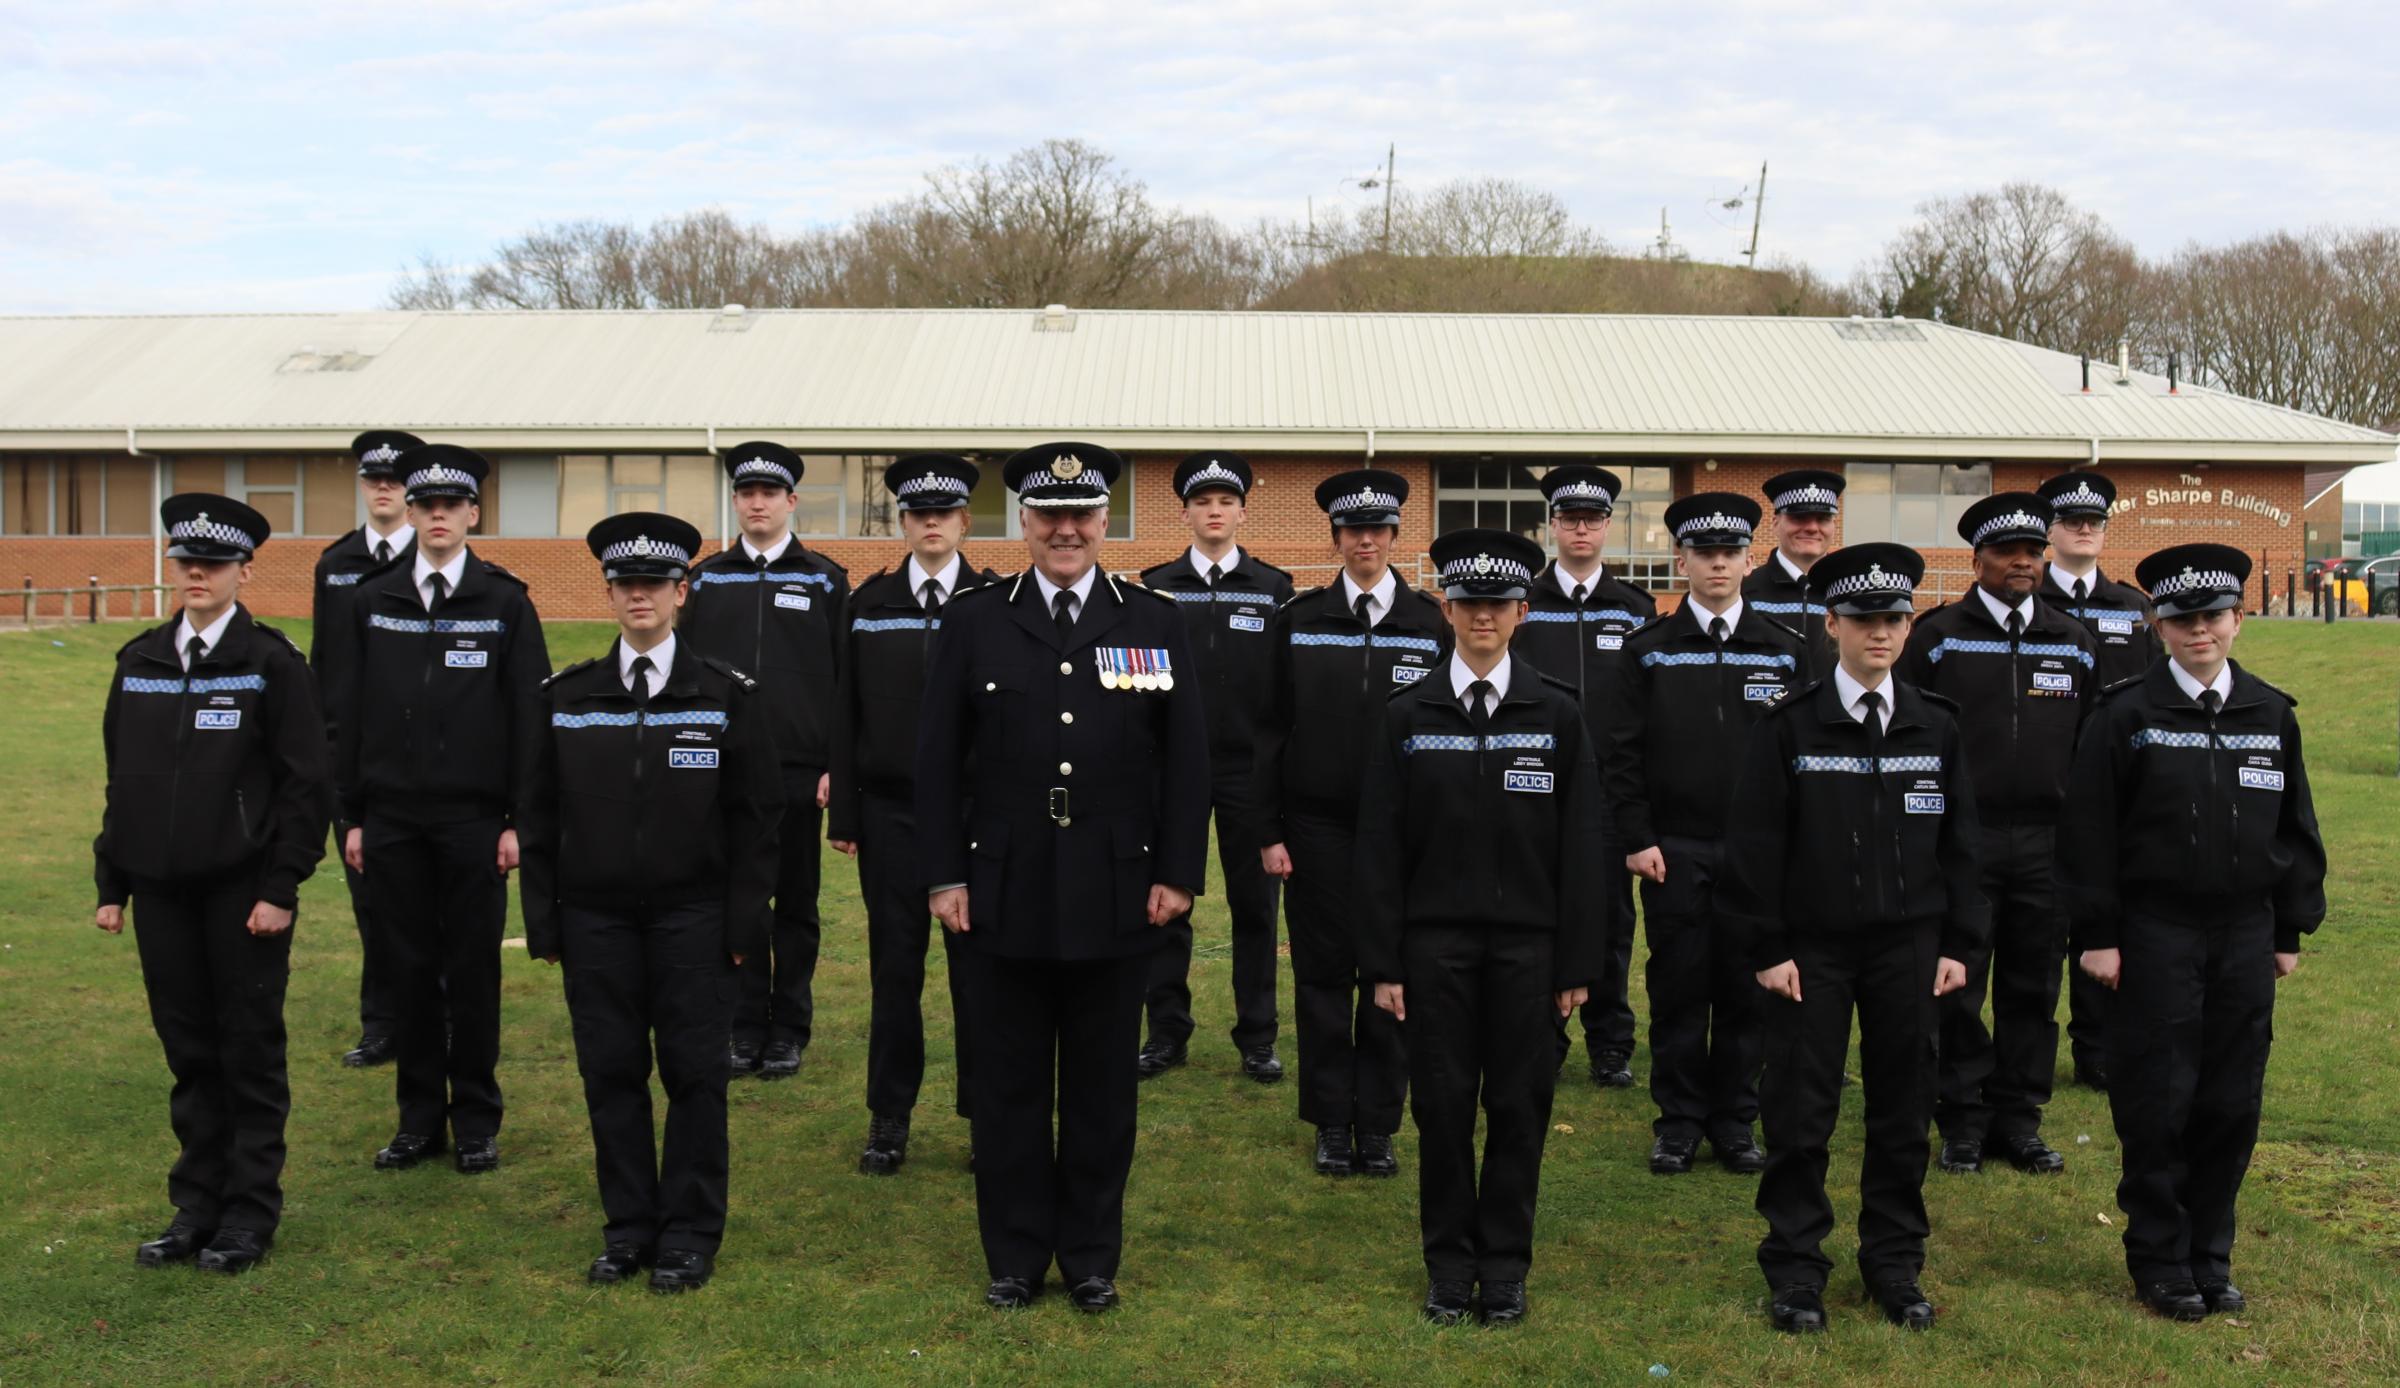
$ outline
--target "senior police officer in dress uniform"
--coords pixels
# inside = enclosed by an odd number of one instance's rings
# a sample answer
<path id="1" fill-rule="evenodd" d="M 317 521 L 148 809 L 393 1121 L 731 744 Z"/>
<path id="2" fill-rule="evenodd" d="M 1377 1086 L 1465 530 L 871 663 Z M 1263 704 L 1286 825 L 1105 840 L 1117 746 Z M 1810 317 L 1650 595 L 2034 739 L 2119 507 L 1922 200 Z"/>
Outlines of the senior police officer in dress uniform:
<path id="1" fill-rule="evenodd" d="M 166 1183 L 176 1213 L 165 1231 L 135 1250 L 142 1267 L 192 1260 L 204 1270 L 237 1274 L 263 1258 L 280 1224 L 289 1094 L 283 1009 L 298 888 L 322 857 L 332 791 L 322 724 L 310 671 L 288 636 L 255 621 L 237 599 L 270 528 L 256 510 L 223 496 L 193 493 L 167 498 L 160 511 L 182 604 L 178 617 L 120 647 L 102 721 L 106 779 L 102 827 L 94 845 L 98 928 L 121 933 L 129 900 L 151 1017 L 174 1079 L 168 1116 L 181 1150 Z"/>
<path id="2" fill-rule="evenodd" d="M 1743 584 L 1743 598 L 1768 616 L 1800 633 L 1804 641 L 1802 678 L 1811 682 L 1826 675 L 1834 662 L 1834 652 L 1826 632 L 1822 585 L 1809 578 L 1813 566 L 1831 550 L 1833 528 L 1847 480 L 1840 472 L 1802 468 L 1772 477 L 1761 488 L 1775 515 L 1775 546 L 1766 562 L 1754 569 Z"/>
<path id="3" fill-rule="evenodd" d="M 2048 479 L 2036 491 L 2052 507 L 2051 556 L 2037 594 L 2043 601 L 2084 623 L 2096 642 L 2094 685 L 2103 690 L 2144 673 L 2161 653 L 2147 598 L 2139 588 L 2110 579 L 2098 568 L 2116 488 L 2098 472 L 2079 471 Z M 2069 1021 L 2066 1028 L 2076 1081 L 2096 1089 L 2106 1089 L 2105 1035 L 2111 991 L 2068 960 Z"/>
<path id="4" fill-rule="evenodd" d="M 388 564 L 413 560 L 415 534 L 407 520 L 403 480 L 396 469 L 402 453 L 423 444 L 416 436 L 397 430 L 371 430 L 358 435 L 351 445 L 366 522 L 325 547 L 315 567 L 310 664 L 322 689 L 337 683 L 327 674 L 326 657 L 349 647 L 327 635 L 342 631 L 351 618 L 356 586 L 364 577 Z M 360 989 L 361 1039 L 343 1058 L 343 1064 L 356 1068 L 381 1065 L 393 1058 L 397 1008 L 392 987 L 377 965 L 377 953 L 371 942 L 372 897 L 362 876 L 345 865 L 345 875 L 361 950 Z M 328 723 L 328 743 L 338 740 L 338 730 Z"/>
<path id="5" fill-rule="evenodd" d="M 1358 867 L 1361 970 L 1374 982 L 1375 1004 L 1402 1022 L 1420 1143 L 1420 1219 L 1428 1286 L 1423 1314 L 1440 1325 L 1462 1321 L 1471 1306 L 1488 1326 L 1524 1319 L 1537 1190 L 1557 1070 L 1548 1048 L 1554 1023 L 1586 1001 L 1604 971 L 1607 901 L 1600 892 L 1604 865 L 1616 854 L 1581 708 L 1569 683 L 1548 677 L 1510 646 L 1543 556 L 1539 545 L 1511 532 L 1468 528 L 1431 542 L 1455 647 L 1445 669 L 1390 696 L 1375 733 L 1362 801 Z M 1474 1141 L 1479 1106 L 1488 1128 L 1479 1173 Z"/>
<path id="6" fill-rule="evenodd" d="M 1528 590 L 1529 609 L 1511 647 L 1531 658 L 1536 667 L 1573 686 L 1588 727 L 1596 730 L 1629 635 L 1656 616 L 1652 595 L 1608 572 L 1601 556 L 1622 482 L 1617 474 L 1589 463 L 1569 462 L 1550 466 L 1540 478 L 1558 558 L 1542 570 Z M 1635 921 L 1631 875 L 1619 860 L 1603 865 L 1602 890 L 1610 906 L 1607 922 L 1607 969 L 1582 1013 L 1589 1074 L 1602 1087 L 1630 1087 L 1635 1022 L 1629 1003 L 1630 958 Z M 1558 1033 L 1558 1059 L 1562 1067 L 1572 1042 L 1564 1018 Z"/>
<path id="7" fill-rule="evenodd" d="M 1317 1127 L 1313 1169 L 1326 1176 L 1393 1176 L 1399 1168 L 1392 1141 L 1402 1118 L 1407 1076 L 1402 1034 L 1392 1016 L 1373 1005 L 1372 980 L 1360 973 L 1356 945 L 1355 865 L 1368 732 L 1391 694 L 1438 671 L 1450 651 L 1450 630 L 1433 599 L 1408 587 L 1389 566 L 1408 481 L 1389 471 L 1362 468 L 1326 478 L 1316 490 L 1344 570 L 1335 583 L 1299 595 L 1279 609 L 1270 628 L 1272 705 L 1261 723 L 1256 776 L 1263 867 L 1287 884 L 1287 916 L 1294 981 L 1300 1119 Z"/>
<path id="8" fill-rule="evenodd" d="M 2055 824 L 2068 790 L 2068 769 L 2081 717 L 2094 693 L 2095 640 L 2081 623 L 2037 597 L 2052 514 L 2046 502 L 2031 493 L 2000 493 L 1972 505 L 1957 523 L 1960 536 L 1973 546 L 1975 586 L 1966 596 L 1917 620 L 1899 671 L 1902 681 L 1957 703 L 1978 796 L 1978 860 L 1992 919 L 1990 949 L 1969 960 L 1969 983 L 1944 1003 L 1938 1124 L 1945 1172 L 1977 1173 L 1990 1145 L 2020 1171 L 2041 1174 L 2063 1171 L 2065 1158 L 2039 1135 L 2043 1111 L 2052 1093 L 2057 1054 L 2056 1014 L 2068 919 L 2053 883 Z M 1981 1020 L 1987 979 L 1992 999 L 1992 1026 Z"/>
<path id="9" fill-rule="evenodd" d="M 990 1279 L 986 1302 L 1004 1310 L 1029 1304 L 1055 1261 L 1078 1309 L 1098 1313 L 1116 1305 L 1125 1186 L 1133 1154 L 1137 1102 L 1136 1039 L 1159 928 L 1186 912 L 1203 881 L 1209 796 L 1205 715 L 1192 682 L 1184 625 L 1168 601 L 1103 574 L 1097 562 L 1119 456 L 1094 444 L 1058 442 L 1020 452 L 1004 466 L 1033 565 L 1012 580 L 963 593 L 945 612 L 926 686 L 916 774 L 919 857 L 935 916 L 963 941 L 956 960 L 967 970 L 977 1079 L 972 1097 L 978 1218 Z"/>
<path id="10" fill-rule="evenodd" d="M 652 1289 L 679 1293 L 706 1285 L 722 1240 L 727 1208 L 726 1047 L 738 964 L 764 943 L 783 793 L 782 774 L 755 680 L 679 641 L 673 626 L 701 540 L 698 529 L 670 515 L 634 512 L 603 519 L 588 532 L 621 633 L 606 655 L 568 667 L 544 683 L 546 722 L 519 814 L 524 870 L 521 889 L 529 954 L 562 967 L 592 1135 L 605 1224 L 603 1251 L 586 1272 L 593 1284 L 619 1284 L 649 1265 Z M 653 1041 L 667 1104 L 663 1155 L 654 1141 L 649 1072 Z"/>
<path id="11" fill-rule="evenodd" d="M 2181 1321 L 2244 1311 L 2247 1298 L 2230 1280 L 2237 1195 L 2256 1141 L 2277 981 L 2298 967 L 2301 939 L 2324 919 L 2326 857 L 2313 808 L 2293 699 L 2231 661 L 2251 560 L 2228 545 L 2189 544 L 2158 551 L 2136 569 L 2154 605 L 2167 656 L 2107 691 L 2079 739 L 2072 795 L 2060 823 L 2058 870 L 2080 968 L 2112 989 L 2110 1102 L 2124 1162 L 2118 1193 L 2127 1266 L 2140 1299 L 2156 1313 Z"/>
<path id="12" fill-rule="evenodd" d="M 945 609 L 960 593 L 998 580 L 999 575 L 967 566 L 960 549 L 971 527 L 970 498 L 979 476 L 974 464 L 950 455 L 925 454 L 898 459 L 882 473 L 894 497 L 909 555 L 901 564 L 865 580 L 852 594 L 835 711 L 827 833 L 835 849 L 855 855 L 867 916 L 871 1000 L 866 1089 L 870 1125 L 858 1168 L 864 1175 L 894 1175 L 906 1159 L 913 1111 L 922 1082 L 926 1051 L 922 1002 L 931 919 L 918 857 L 914 796 L 915 754 L 929 653 Z M 943 931 L 956 1057 L 956 1113 L 968 1118 L 973 1059 L 954 937 Z"/>
<path id="13" fill-rule="evenodd" d="M 1265 874 L 1255 849 L 1253 758 L 1259 720 L 1271 701 L 1272 654 L 1269 629 L 1274 611 L 1295 594 L 1291 575 L 1239 548 L 1237 539 L 1255 477 L 1250 463 L 1229 451 L 1212 450 L 1191 454 L 1178 465 L 1173 481 L 1194 543 L 1183 555 L 1141 573 L 1143 586 L 1175 600 L 1183 614 L 1207 719 L 1219 861 L 1231 918 L 1232 986 L 1236 1008 L 1232 1036 L 1245 1074 L 1259 1083 L 1280 1082 L 1285 1069 L 1274 1047 L 1278 1036 L 1276 923 L 1280 881 Z M 1145 1080 L 1184 1063 L 1194 1026 L 1189 983 L 1193 929 L 1188 917 L 1168 925 L 1148 998 L 1148 1039 L 1139 1057 Z"/>
<path id="14" fill-rule="evenodd" d="M 522 579 L 470 552 L 465 538 L 480 520 L 480 487 L 490 465 L 470 449 L 434 444 L 404 452 L 400 461 L 417 553 L 362 580 L 328 663 L 346 864 L 367 877 L 373 919 L 390 925 L 371 937 L 399 998 L 397 1065 L 398 1132 L 375 1157 L 379 1169 L 406 1169 L 454 1144 L 454 1165 L 468 1175 L 497 1169 L 503 1101 L 498 1083 L 500 947 L 506 912 L 506 875 L 518 866 L 520 847 L 513 817 L 541 738 L 541 684 L 550 671 L 542 627 Z"/>
<path id="15" fill-rule="evenodd" d="M 792 533 L 797 486 L 806 468 L 796 453 L 768 440 L 738 445 L 724 454 L 741 540 L 695 566 L 680 630 L 696 651 L 741 668 L 761 684 L 784 769 L 786 793 L 770 941 L 743 964 L 741 996 L 727 1058 L 731 1072 L 775 1079 L 796 1075 L 813 1029 L 813 978 L 820 945 L 820 812 L 829 799 L 830 737 L 850 585 L 843 566 L 806 548 Z"/>
<path id="16" fill-rule="evenodd" d="M 1757 989 L 1734 923 L 1717 909 L 1716 895 L 1726 870 L 1722 841 L 1729 789 L 1739 773 L 1748 728 L 1798 684 L 1802 639 L 1738 595 L 1760 509 L 1745 496 L 1703 492 L 1677 501 L 1665 513 L 1689 592 L 1678 612 L 1635 633 L 1598 724 L 1610 802 L 1627 869 L 1643 879 L 1651 1024 L 1652 1094 L 1659 1110 L 1649 1168 L 1662 1176 L 1689 1173 L 1704 1135 L 1722 1166 L 1739 1175 L 1762 1171 L 1766 1159 L 1754 1140 L 1761 1060 Z"/>

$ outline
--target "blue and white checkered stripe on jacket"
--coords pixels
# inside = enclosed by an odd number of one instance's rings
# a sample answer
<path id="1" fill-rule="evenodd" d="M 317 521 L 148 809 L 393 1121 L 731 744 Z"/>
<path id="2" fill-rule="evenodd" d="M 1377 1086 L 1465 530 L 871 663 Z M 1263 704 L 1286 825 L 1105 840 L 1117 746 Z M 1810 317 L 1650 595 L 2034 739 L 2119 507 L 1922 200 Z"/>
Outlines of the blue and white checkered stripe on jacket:
<path id="1" fill-rule="evenodd" d="M 1479 750 L 1477 737 L 1469 735 L 1420 734 L 1403 739 L 1399 750 L 1404 757 L 1422 751 L 1452 751 L 1473 752 Z M 1491 734 L 1481 738 L 1482 750 L 1500 751 L 1523 750 L 1555 750 L 1555 737 L 1551 734 Z"/>

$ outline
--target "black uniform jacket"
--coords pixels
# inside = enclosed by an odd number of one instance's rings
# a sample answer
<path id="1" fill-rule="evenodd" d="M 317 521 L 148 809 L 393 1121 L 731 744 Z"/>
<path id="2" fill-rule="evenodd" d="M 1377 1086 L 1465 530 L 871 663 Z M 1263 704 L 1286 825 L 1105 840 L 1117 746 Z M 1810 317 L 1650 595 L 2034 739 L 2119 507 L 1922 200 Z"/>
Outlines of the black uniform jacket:
<path id="1" fill-rule="evenodd" d="M 1592 747 L 1571 687 L 1541 675 L 1524 656 L 1512 657 L 1507 688 L 1479 738 L 1452 687 L 1447 666 L 1389 697 L 1370 750 L 1357 839 L 1357 946 L 1361 974 L 1375 981 L 1406 983 L 1402 937 L 1413 926 L 1552 933 L 1554 991 L 1594 986 L 1601 972 L 1607 897 L 1601 886 L 1603 865 L 1619 851 L 1608 828 Z"/>
<path id="2" fill-rule="evenodd" d="M 329 652 L 339 648 L 338 635 L 352 619 L 358 584 L 384 566 L 374 559 L 367 531 L 362 526 L 341 537 L 322 551 L 314 569 L 312 639 L 308 658 L 321 687 L 332 688 L 326 662 Z M 390 563 L 403 566 L 414 565 L 415 543 L 413 531 L 407 543 L 394 553 Z M 337 734 L 331 723 L 337 712 L 328 700 L 322 711 L 329 721 L 328 736 Z"/>
<path id="3" fill-rule="evenodd" d="M 1437 602 L 1396 577 L 1391 611 L 1371 631 L 1346 607 L 1342 582 L 1304 592 L 1279 609 L 1270 625 L 1272 702 L 1260 726 L 1253 786 L 1259 813 L 1259 847 L 1285 842 L 1285 809 L 1295 807 L 1344 821 L 1355 820 L 1370 741 L 1389 695 L 1441 671 L 1451 651 L 1451 632 Z"/>
<path id="4" fill-rule="evenodd" d="M 369 803 L 386 798 L 408 803 L 416 813 L 512 814 L 531 766 L 541 724 L 541 684 L 551 674 L 544 634 L 523 580 L 469 552 L 457 589 L 448 594 L 438 617 L 429 618 L 414 582 L 413 564 L 394 564 L 357 584 L 354 611 L 327 654 L 328 703 L 334 707 L 341 820 L 358 825 Z"/>
<path id="5" fill-rule="evenodd" d="M 2143 674 L 2164 651 L 2152 625 L 2152 608 L 2141 590 L 2108 578 L 2097 570 L 2081 604 L 2056 584 L 2054 572 L 2046 565 L 2037 595 L 2042 602 L 2081 622 L 2095 639 L 2096 685 L 2102 689 Z"/>
<path id="6" fill-rule="evenodd" d="M 1900 682 L 1878 765 L 1869 766 L 1867 726 L 1849 715 L 1830 676 L 1780 702 L 1752 729 L 1725 830 L 1727 876 L 1717 896 L 1720 911 L 1744 933 L 1749 966 L 1759 971 L 1791 960 L 1794 936 L 1820 937 L 1937 921 L 1943 956 L 1962 960 L 1990 935 L 1989 907 L 1980 890 L 1974 844 L 1976 808 L 1954 705 Z"/>
<path id="7" fill-rule="evenodd" d="M 216 648 L 201 659 L 186 679 L 174 641 L 181 616 L 126 643 L 119 651 L 104 711 L 103 736 L 107 775 L 102 827 L 94 846 L 99 905 L 124 905 L 135 879 L 168 882 L 215 878 L 258 862 L 258 899 L 289 909 L 322 856 L 332 801 L 327 749 L 313 678 L 297 648 L 282 632 L 254 622 L 238 605 Z"/>
<path id="8" fill-rule="evenodd" d="M 2021 639 L 2014 643 L 1977 591 L 1971 590 L 1959 600 L 1918 617 L 1895 673 L 1904 683 L 1953 701 L 1968 732 L 1968 757 L 1978 795 L 1977 816 L 1986 825 L 2054 824 L 2065 795 L 2077 726 L 2097 691 L 2095 641 L 2080 622 L 2034 597 Z"/>
<path id="9" fill-rule="evenodd" d="M 605 656 L 564 669 L 543 684 L 545 725 L 517 817 L 523 873 L 521 892 L 528 950 L 536 958 L 560 954 L 558 907 L 562 904 L 635 911 L 722 900 L 729 953 L 748 955 L 763 949 L 777 865 L 777 829 L 784 806 L 782 777 L 758 684 L 736 668 L 699 654 L 679 638 L 672 666 L 642 712 L 620 674 L 618 643 Z"/>
<path id="10" fill-rule="evenodd" d="M 690 593 L 678 623 L 678 639 L 755 677 L 761 685 L 777 751 L 784 766 L 829 770 L 833 715 L 850 589 L 846 572 L 839 564 L 807 549 L 796 538 L 762 571 L 740 542 L 698 563 L 689 575 Z"/>
<path id="11" fill-rule="evenodd" d="M 827 838 L 855 842 L 860 836 L 861 799 L 868 793 L 904 800 L 911 798 L 921 704 L 932 641 L 942 622 L 940 615 L 929 619 L 909 585 L 906 561 L 897 568 L 879 572 L 860 585 L 850 597 L 832 734 Z M 976 570 L 962 561 L 956 591 L 945 598 L 944 607 L 960 593 L 999 580 L 997 573 Z"/>
<path id="12" fill-rule="evenodd" d="M 1601 571 L 1590 587 L 1580 609 L 1559 587 L 1556 563 L 1545 568 L 1528 591 L 1529 609 L 1512 644 L 1512 653 L 1530 657 L 1537 667 L 1571 687 L 1589 724 L 1596 726 L 1603 710 L 1609 706 L 1609 684 L 1620 666 L 1628 637 L 1655 617 L 1656 602 L 1647 592 Z"/>
<path id="13" fill-rule="evenodd" d="M 1189 551 L 1141 573 L 1142 586 L 1177 601 L 1184 618 L 1208 725 L 1211 764 L 1219 772 L 1251 766 L 1260 721 L 1271 704 L 1273 664 L 1270 629 L 1275 611 L 1295 595 L 1291 575 L 1241 550 L 1213 591 L 1189 562 Z"/>
<path id="14" fill-rule="evenodd" d="M 1823 594 L 1810 586 L 1806 577 L 1794 579 L 1773 552 L 1745 578 L 1741 590 L 1746 606 L 1754 606 L 1763 614 L 1798 633 L 1802 639 L 1801 677 L 1808 682 L 1829 677 L 1837 661 L 1836 649 L 1826 629 Z"/>
<path id="15" fill-rule="evenodd" d="M 2076 789 L 2061 819 L 2057 851 L 2059 887 L 2069 912 L 2075 951 L 2116 947 L 2119 916 L 2148 902 L 2175 920 L 2239 919 L 2247 912 L 2272 908 L 2277 950 L 2292 953 L 2326 915 L 2323 885 L 2327 862 L 2313 806 L 2292 697 L 2235 666 L 2230 698 L 2214 719 L 2181 691 L 2164 657 L 2140 677 L 2108 689 L 2081 734 L 2074 771 Z"/>
<path id="16" fill-rule="evenodd" d="M 925 688 L 915 779 L 921 867 L 929 886 L 965 883 L 969 890 L 968 947 L 1014 958 L 1089 960 L 1149 952 L 1159 938 L 1146 919 L 1149 886 L 1163 883 L 1197 894 L 1202 888 L 1211 797 L 1202 696 L 1184 676 L 1191 666 L 1182 620 L 1170 601 L 1101 573 L 1069 638 L 1061 639 L 1031 574 L 964 593 L 946 607 Z M 1172 689 L 1119 690 L 1100 683 L 1101 655 L 1120 660 L 1126 652 L 1165 651 Z"/>
<path id="17" fill-rule="evenodd" d="M 1747 602 L 1723 644 L 1707 634 L 1702 609 L 1687 599 L 1673 615 L 1637 632 L 1627 642 L 1612 704 L 1593 723 L 1603 743 L 1604 784 L 1621 841 L 1631 853 L 1658 845 L 1662 836 L 1713 840 L 1721 836 L 1729 788 L 1739 777 L 1749 727 L 1800 684 L 1801 637 Z"/>

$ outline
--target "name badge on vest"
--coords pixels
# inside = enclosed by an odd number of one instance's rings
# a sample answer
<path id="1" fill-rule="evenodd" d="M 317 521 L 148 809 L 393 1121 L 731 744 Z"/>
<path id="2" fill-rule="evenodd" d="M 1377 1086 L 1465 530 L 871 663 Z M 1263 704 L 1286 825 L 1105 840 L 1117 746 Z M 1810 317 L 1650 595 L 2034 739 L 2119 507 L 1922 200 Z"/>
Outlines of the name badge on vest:
<path id="1" fill-rule="evenodd" d="M 1260 616 L 1248 613 L 1234 613 L 1229 618 L 1229 625 L 1232 630 L 1251 632 L 1262 632 L 1266 630 L 1266 620 Z"/>
<path id="2" fill-rule="evenodd" d="M 241 714 L 240 709 L 212 709 L 204 708 L 195 711 L 195 728 L 199 730 L 235 730 L 240 726 Z M 2276 788 L 2280 788 L 2280 778 Z"/>
<path id="3" fill-rule="evenodd" d="M 1907 814 L 1942 815 L 1945 811 L 1946 799 L 1943 793 L 1911 792 L 1904 795 L 1904 809 Z"/>
<path id="4" fill-rule="evenodd" d="M 774 605 L 779 608 L 803 611 L 811 610 L 811 598 L 804 593 L 785 591 L 781 591 L 774 596 Z"/>
<path id="5" fill-rule="evenodd" d="M 1504 772 L 1504 790 L 1511 792 L 1547 794 L 1553 793 L 1554 772 L 1509 770 Z"/>
<path id="6" fill-rule="evenodd" d="M 455 649 L 444 652 L 445 666 L 452 668 L 484 668 L 488 667 L 489 651 Z"/>
<path id="7" fill-rule="evenodd" d="M 668 758 L 669 769 L 717 769 L 719 765 L 720 751 L 714 748 L 670 748 Z"/>

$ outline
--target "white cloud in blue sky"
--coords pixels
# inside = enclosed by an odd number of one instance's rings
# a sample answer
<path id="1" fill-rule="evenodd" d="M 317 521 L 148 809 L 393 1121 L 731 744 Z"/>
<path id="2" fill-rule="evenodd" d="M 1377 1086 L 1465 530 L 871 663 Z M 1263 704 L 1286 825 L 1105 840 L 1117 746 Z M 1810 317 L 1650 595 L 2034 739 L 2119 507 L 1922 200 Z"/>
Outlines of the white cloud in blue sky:
<path id="1" fill-rule="evenodd" d="M 1434 3 L 972 4 L 451 3 L 388 5 L 0 2 L 0 312 L 165 311 L 370 307 L 420 251 L 464 261 L 537 222 L 589 217 L 637 221 L 709 206 L 792 231 L 916 190 L 926 169 L 1067 134 L 1109 149 L 1163 201 L 1240 221 L 1373 198 L 1351 186 L 1396 141 L 1403 185 L 1492 173 L 1547 186 L 1621 246 L 1654 236 L 1662 205 L 1695 255 L 1729 260 L 1748 229 L 1743 215 L 1711 210 L 1771 160 L 1764 247 L 1843 277 L 1929 197 L 2022 178 L 2057 184 L 2152 253 L 2283 226 L 2400 221 L 2389 183 L 2400 163 L 2400 109 L 2386 60 L 2400 27 L 2389 7 L 2365 4 L 2051 6 L 1917 3 L 1532 6 Z"/>

